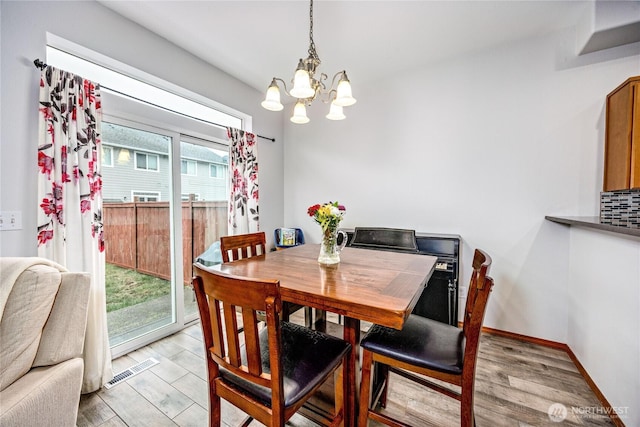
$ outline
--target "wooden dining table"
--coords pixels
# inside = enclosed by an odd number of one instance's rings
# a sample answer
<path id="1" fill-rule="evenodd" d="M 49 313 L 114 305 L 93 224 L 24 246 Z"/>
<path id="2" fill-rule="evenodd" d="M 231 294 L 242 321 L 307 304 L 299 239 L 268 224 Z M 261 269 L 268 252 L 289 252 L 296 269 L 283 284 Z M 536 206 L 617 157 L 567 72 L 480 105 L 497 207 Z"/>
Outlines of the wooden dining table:
<path id="1" fill-rule="evenodd" d="M 362 320 L 397 329 L 401 328 L 416 304 L 434 270 L 437 258 L 423 255 L 346 247 L 340 254 L 341 263 L 325 267 L 317 262 L 320 249 L 319 244 L 306 244 L 288 249 L 210 267 L 228 274 L 253 278 L 279 279 L 282 300 L 338 314 L 344 316 L 343 338 L 353 346 L 344 373 L 348 394 L 345 404 L 345 426 L 355 426 L 357 417 L 356 398 L 358 390 L 360 325 Z"/>

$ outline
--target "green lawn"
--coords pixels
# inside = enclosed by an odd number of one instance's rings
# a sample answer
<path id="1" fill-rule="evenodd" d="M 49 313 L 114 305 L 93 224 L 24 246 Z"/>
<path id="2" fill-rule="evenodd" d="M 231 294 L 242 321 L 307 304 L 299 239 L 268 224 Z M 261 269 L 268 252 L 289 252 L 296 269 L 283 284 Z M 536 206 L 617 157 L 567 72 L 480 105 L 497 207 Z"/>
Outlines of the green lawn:
<path id="1" fill-rule="evenodd" d="M 106 296 L 107 312 L 118 310 L 123 308 L 141 303 L 151 299 L 170 294 L 171 290 L 170 282 L 166 280 L 161 279 L 148 275 L 138 273 L 133 270 L 119 267 L 106 263 Z"/>

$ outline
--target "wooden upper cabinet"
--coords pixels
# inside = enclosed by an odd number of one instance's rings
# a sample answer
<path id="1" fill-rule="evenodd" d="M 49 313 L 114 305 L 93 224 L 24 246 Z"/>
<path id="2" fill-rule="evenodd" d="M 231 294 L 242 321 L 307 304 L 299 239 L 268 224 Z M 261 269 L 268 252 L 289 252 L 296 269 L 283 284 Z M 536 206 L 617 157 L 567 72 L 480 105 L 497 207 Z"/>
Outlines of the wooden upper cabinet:
<path id="1" fill-rule="evenodd" d="M 606 107 L 605 155 L 603 190 L 608 191 L 640 188 L 640 75 L 628 79 L 607 96 Z"/>

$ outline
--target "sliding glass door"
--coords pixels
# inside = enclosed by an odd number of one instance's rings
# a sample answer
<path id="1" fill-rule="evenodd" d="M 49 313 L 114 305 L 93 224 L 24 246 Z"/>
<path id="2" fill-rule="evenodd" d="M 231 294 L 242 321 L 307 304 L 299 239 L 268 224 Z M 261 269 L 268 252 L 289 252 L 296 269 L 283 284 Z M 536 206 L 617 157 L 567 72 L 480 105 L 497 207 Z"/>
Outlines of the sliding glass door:
<path id="1" fill-rule="evenodd" d="M 228 189 L 228 150 L 220 145 L 213 145 L 197 139 L 182 136 L 180 146 L 181 160 L 181 185 L 183 246 L 184 298 L 184 308 L 185 316 L 197 316 L 198 312 L 194 293 L 188 284 L 192 276 L 192 265 L 195 260 L 208 266 L 220 262 L 219 237 L 227 234 Z"/>
<path id="2" fill-rule="evenodd" d="M 197 93 L 57 37 L 48 35 L 47 63 L 100 83 L 103 109 L 102 144 L 104 218 L 107 268 L 106 272 L 108 324 L 112 355 L 116 357 L 176 331 L 198 318 L 195 300 L 189 286 L 192 261 L 214 262 L 218 256 L 215 245 L 221 234 L 226 234 L 228 185 L 227 154 L 228 148 L 226 126 L 251 130 L 251 117 Z"/>
<path id="3" fill-rule="evenodd" d="M 119 354 L 178 330 L 190 321 L 197 319 L 197 308 L 190 284 L 193 262 L 198 259 L 202 262 L 213 263 L 217 260 L 216 243 L 221 235 L 226 234 L 227 220 L 228 173 L 227 166 L 228 154 L 224 145 L 183 135 L 172 131 L 116 119 L 102 125 L 104 221 L 105 236 L 107 312 L 110 343 L 115 354 Z"/>

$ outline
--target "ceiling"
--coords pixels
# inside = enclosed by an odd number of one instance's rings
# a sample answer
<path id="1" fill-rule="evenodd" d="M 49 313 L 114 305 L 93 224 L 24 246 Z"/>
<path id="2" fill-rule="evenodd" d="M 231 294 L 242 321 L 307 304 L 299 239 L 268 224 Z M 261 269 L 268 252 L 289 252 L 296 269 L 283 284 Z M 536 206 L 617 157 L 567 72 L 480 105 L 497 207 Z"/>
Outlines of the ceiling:
<path id="1" fill-rule="evenodd" d="M 399 71 L 534 36 L 542 35 L 575 26 L 586 13 L 589 1 L 482 1 L 409 1 L 315 0 L 314 5 L 314 42 L 322 64 L 319 69 L 331 79 L 336 72 L 346 70 L 356 90 L 357 81 L 376 81 Z M 306 58 L 309 41 L 309 2 L 305 0 L 275 1 L 127 1 L 99 0 L 102 4 L 259 90 L 264 91 L 274 75 L 288 82 L 292 77 L 299 58 Z"/>

